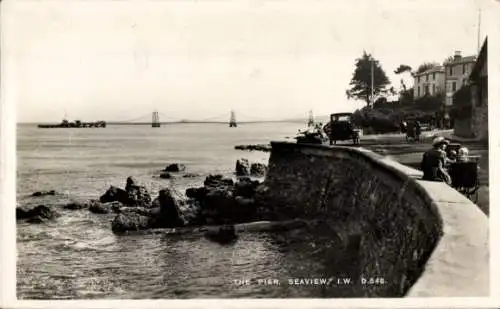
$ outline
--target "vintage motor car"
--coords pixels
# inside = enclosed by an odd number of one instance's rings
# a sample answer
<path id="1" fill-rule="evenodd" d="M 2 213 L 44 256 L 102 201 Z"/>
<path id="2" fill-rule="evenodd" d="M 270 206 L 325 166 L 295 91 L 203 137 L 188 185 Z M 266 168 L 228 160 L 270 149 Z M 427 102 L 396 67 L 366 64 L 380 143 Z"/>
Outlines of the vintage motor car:
<path id="1" fill-rule="evenodd" d="M 335 113 L 330 115 L 330 122 L 325 125 L 324 130 L 327 134 L 330 141 L 330 145 L 335 144 L 339 141 L 353 140 L 352 141 L 354 145 L 359 144 L 360 136 L 360 131 L 354 124 L 352 120 L 352 113 Z"/>

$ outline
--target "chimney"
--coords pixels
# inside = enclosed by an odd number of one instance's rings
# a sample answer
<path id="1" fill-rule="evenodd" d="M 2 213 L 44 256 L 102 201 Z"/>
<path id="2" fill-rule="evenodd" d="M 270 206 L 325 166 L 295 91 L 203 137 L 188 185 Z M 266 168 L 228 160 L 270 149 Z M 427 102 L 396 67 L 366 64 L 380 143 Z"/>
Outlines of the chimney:
<path id="1" fill-rule="evenodd" d="M 454 60 L 455 61 L 460 60 L 462 58 L 461 53 L 461 51 L 455 51 Z"/>

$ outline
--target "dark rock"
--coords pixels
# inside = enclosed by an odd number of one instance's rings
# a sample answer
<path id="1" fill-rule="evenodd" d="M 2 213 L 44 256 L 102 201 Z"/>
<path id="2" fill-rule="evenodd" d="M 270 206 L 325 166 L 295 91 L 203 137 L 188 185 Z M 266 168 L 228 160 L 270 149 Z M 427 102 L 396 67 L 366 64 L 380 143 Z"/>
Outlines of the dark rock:
<path id="1" fill-rule="evenodd" d="M 114 205 L 111 203 L 104 203 L 106 204 L 101 203 L 98 201 L 91 201 L 89 207 L 89 211 L 93 213 L 100 214 L 105 214 L 109 213 L 113 211 L 112 206 Z"/>
<path id="2" fill-rule="evenodd" d="M 159 196 L 155 198 L 152 203 L 151 207 L 154 208 L 159 208 L 160 206 L 160 201 Z"/>
<path id="3" fill-rule="evenodd" d="M 186 225 L 182 217 L 182 213 L 180 210 L 181 206 L 183 206 L 185 202 L 183 196 L 178 192 L 172 189 L 164 189 L 159 192 L 158 200 L 160 205 L 160 211 L 159 215 L 155 217 L 155 222 L 154 226 L 160 228 L 167 228 L 183 226 Z"/>
<path id="4" fill-rule="evenodd" d="M 99 199 L 101 203 L 106 203 L 113 202 L 117 201 L 125 205 L 133 205 L 134 201 L 129 197 L 129 193 L 126 191 L 120 188 L 114 186 L 110 186 L 110 187 Z"/>
<path id="5" fill-rule="evenodd" d="M 204 186 L 208 188 L 211 187 L 217 187 L 221 186 L 225 187 L 234 185 L 234 181 L 233 180 L 229 178 L 224 178 L 222 175 L 218 174 L 216 175 L 208 175 L 204 181 Z"/>
<path id="6" fill-rule="evenodd" d="M 260 151 L 268 152 L 271 151 L 271 146 L 269 145 L 263 144 L 259 144 L 257 145 L 239 145 L 235 146 L 235 149 L 239 150 Z"/>
<path id="7" fill-rule="evenodd" d="M 112 211 L 116 213 L 120 213 L 120 208 L 125 207 L 123 204 L 117 201 L 114 202 L 106 203 L 103 204 L 108 205 L 111 210 Z"/>
<path id="8" fill-rule="evenodd" d="M 234 196 L 233 192 L 222 187 L 216 187 L 209 191 L 205 196 L 204 203 L 207 208 L 218 209 L 228 208 L 234 205 Z"/>
<path id="9" fill-rule="evenodd" d="M 136 184 L 136 182 L 131 178 L 133 177 L 129 177 L 127 180 L 126 192 L 128 193 L 129 199 L 132 202 L 129 204 L 142 207 L 151 207 L 152 203 L 152 199 L 145 186 L 141 186 Z"/>
<path id="10" fill-rule="evenodd" d="M 238 207 L 242 210 L 245 209 L 249 209 L 247 208 L 252 207 L 256 204 L 255 203 L 254 199 L 250 198 L 246 198 L 241 196 L 237 196 L 235 199 L 235 202 Z"/>
<path id="11" fill-rule="evenodd" d="M 192 198 L 199 201 L 203 200 L 206 195 L 208 191 L 206 187 L 200 187 L 198 188 L 190 188 L 186 189 L 186 195 L 188 198 Z"/>
<path id="12" fill-rule="evenodd" d="M 206 223 L 205 219 L 202 215 L 201 204 L 198 200 L 194 199 L 188 199 L 181 208 L 182 216 L 184 221 L 186 225 L 201 225 Z"/>
<path id="13" fill-rule="evenodd" d="M 118 209 L 114 212 L 126 214 L 130 213 L 134 213 L 145 216 L 153 217 L 158 216 L 160 212 L 160 208 L 159 207 L 155 208 L 135 207 L 122 207 Z"/>
<path id="14" fill-rule="evenodd" d="M 235 194 L 236 196 L 249 197 L 247 198 L 253 197 L 254 194 L 256 189 L 259 184 L 259 182 L 257 181 L 253 181 L 249 178 L 247 177 L 243 177 L 239 179 L 239 181 L 235 184 L 234 188 Z"/>
<path id="15" fill-rule="evenodd" d="M 216 242 L 220 244 L 228 244 L 232 243 L 237 240 L 238 236 L 236 235 L 235 228 L 233 225 L 226 225 L 221 227 L 214 231 L 209 231 L 205 232 L 205 237 L 210 240 Z"/>
<path id="16" fill-rule="evenodd" d="M 16 220 L 21 220 L 29 218 L 29 210 L 24 209 L 19 207 L 16 207 Z"/>
<path id="17" fill-rule="evenodd" d="M 194 173 L 187 173 L 182 176 L 184 178 L 191 178 L 198 177 L 201 175 Z"/>
<path id="18" fill-rule="evenodd" d="M 133 188 L 138 186 L 137 181 L 131 176 L 129 176 L 126 181 L 125 191 L 127 191 L 127 192 Z"/>
<path id="19" fill-rule="evenodd" d="M 44 205 L 39 205 L 30 210 L 26 210 L 21 208 L 16 208 L 16 219 L 20 220 L 27 219 L 27 222 L 34 223 L 40 223 L 44 222 L 48 220 L 52 220 L 60 216 L 60 214 L 52 210 L 48 207 Z"/>
<path id="20" fill-rule="evenodd" d="M 162 172 L 159 176 L 159 178 L 165 179 L 169 179 L 173 178 L 171 174 L 168 172 Z"/>
<path id="21" fill-rule="evenodd" d="M 250 165 L 248 160 L 246 159 L 238 159 L 236 163 L 236 175 L 239 176 L 246 176 L 250 175 Z"/>
<path id="22" fill-rule="evenodd" d="M 85 209 L 89 207 L 89 204 L 85 203 L 76 202 L 72 202 L 63 206 L 64 209 L 72 210 L 76 210 Z"/>
<path id="23" fill-rule="evenodd" d="M 267 167 L 265 164 L 259 163 L 253 163 L 251 164 L 250 173 L 251 175 L 260 177 L 261 176 L 265 176 L 265 175 L 267 171 Z"/>
<path id="24" fill-rule="evenodd" d="M 55 190 L 51 190 L 49 191 L 38 191 L 33 193 L 32 196 L 39 197 L 39 196 L 54 195 L 56 194 Z"/>
<path id="25" fill-rule="evenodd" d="M 202 215 L 206 218 L 211 218 L 214 222 L 219 224 L 236 222 L 240 222 L 239 217 L 235 203 L 233 191 L 223 187 L 215 187 L 210 190 L 202 201 L 201 203 L 202 209 Z"/>
<path id="26" fill-rule="evenodd" d="M 36 216 L 29 218 L 26 220 L 27 223 L 31 223 L 38 224 L 46 222 L 48 219 L 45 218 L 41 216 Z"/>
<path id="27" fill-rule="evenodd" d="M 148 216 L 141 215 L 137 213 L 131 213 L 121 213 L 116 216 L 112 222 L 112 231 L 116 233 L 122 233 L 128 231 L 140 230 L 149 229 L 151 225 L 151 218 Z"/>
<path id="28" fill-rule="evenodd" d="M 270 197 L 271 193 L 271 191 L 268 186 L 263 183 L 261 183 L 255 188 L 254 197 L 254 198 L 258 204 L 265 204 L 267 199 Z"/>
<path id="29" fill-rule="evenodd" d="M 180 172 L 185 170 L 185 166 L 184 164 L 174 163 L 173 164 L 169 164 L 164 170 L 166 172 Z"/>

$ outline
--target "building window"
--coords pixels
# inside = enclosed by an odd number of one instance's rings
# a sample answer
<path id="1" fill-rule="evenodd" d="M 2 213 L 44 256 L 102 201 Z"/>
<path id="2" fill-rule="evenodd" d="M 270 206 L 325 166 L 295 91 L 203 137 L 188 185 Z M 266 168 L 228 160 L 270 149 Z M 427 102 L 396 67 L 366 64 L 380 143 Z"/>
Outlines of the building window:
<path id="1" fill-rule="evenodd" d="M 433 74 L 433 80 L 435 80 L 435 71 Z"/>
<path id="2" fill-rule="evenodd" d="M 430 80 L 429 79 L 429 74 L 426 74 L 426 81 Z"/>
<path id="3" fill-rule="evenodd" d="M 453 74 L 452 66 L 450 66 L 449 69 L 449 75 L 452 76 Z"/>
<path id="4" fill-rule="evenodd" d="M 420 76 L 417 76 L 417 83 L 420 83 Z"/>
<path id="5" fill-rule="evenodd" d="M 418 86 L 417 89 L 417 97 L 420 97 L 420 86 Z"/>
<path id="6" fill-rule="evenodd" d="M 436 86 L 434 83 L 432 89 L 432 94 L 435 95 L 436 93 Z"/>
<path id="7" fill-rule="evenodd" d="M 463 64 L 462 68 L 463 70 L 463 74 L 462 72 L 463 76 L 466 72 L 466 64 Z"/>
<path id="8" fill-rule="evenodd" d="M 423 94 L 428 95 L 429 93 L 429 86 L 427 85 L 425 85 L 425 93 Z"/>
<path id="9" fill-rule="evenodd" d="M 456 82 L 453 82 L 452 85 L 452 92 L 455 92 L 456 90 Z"/>

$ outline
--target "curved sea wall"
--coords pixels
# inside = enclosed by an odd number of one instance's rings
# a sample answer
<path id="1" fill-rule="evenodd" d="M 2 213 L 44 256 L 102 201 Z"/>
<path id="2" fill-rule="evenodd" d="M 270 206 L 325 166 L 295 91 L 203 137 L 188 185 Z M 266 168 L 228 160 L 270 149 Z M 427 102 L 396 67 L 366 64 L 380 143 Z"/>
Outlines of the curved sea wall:
<path id="1" fill-rule="evenodd" d="M 265 182 L 269 193 L 264 196 L 282 218 L 324 218 L 338 235 L 331 235 L 348 242 L 350 248 L 356 250 L 355 260 L 349 261 L 345 268 L 357 283 L 361 285 L 361 279 L 375 279 L 374 284 L 362 285 L 362 296 L 393 297 L 401 296 L 464 297 L 489 295 L 489 272 L 488 219 L 475 205 L 456 191 L 444 184 L 419 180 L 421 172 L 393 161 L 362 148 L 340 147 L 273 142 L 268 171 Z"/>

